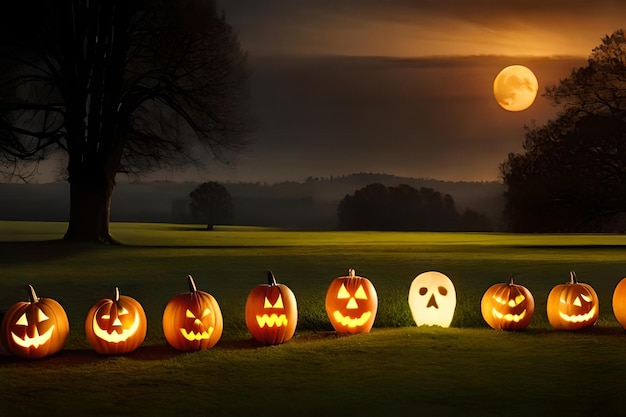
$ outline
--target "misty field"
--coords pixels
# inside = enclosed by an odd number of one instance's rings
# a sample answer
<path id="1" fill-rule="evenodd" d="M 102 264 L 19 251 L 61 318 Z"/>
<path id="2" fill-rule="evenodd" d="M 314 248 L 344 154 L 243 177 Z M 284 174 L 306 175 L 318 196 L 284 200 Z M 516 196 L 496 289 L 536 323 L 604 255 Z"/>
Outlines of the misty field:
<path id="1" fill-rule="evenodd" d="M 626 334 L 612 314 L 611 297 L 616 284 L 626 275 L 625 235 L 522 235 L 467 233 L 305 232 L 227 226 L 208 233 L 199 225 L 113 223 L 112 232 L 125 246 L 78 245 L 61 242 L 65 223 L 0 222 L 0 311 L 26 298 L 25 284 L 33 284 L 39 296 L 54 298 L 62 304 L 70 318 L 71 334 L 65 349 L 53 357 L 31 362 L 0 356 L 0 415 L 185 416 L 276 415 L 385 415 L 516 416 L 557 414 L 575 416 L 624 415 L 623 394 L 626 389 Z M 187 290 L 186 274 L 193 275 L 199 288 L 215 296 L 224 316 L 224 335 L 213 349 L 181 354 L 167 345 L 161 330 L 161 315 L 169 298 Z M 86 312 L 99 299 L 111 296 L 115 287 L 141 302 L 148 316 L 148 336 L 138 351 L 122 356 L 99 356 L 87 344 L 83 327 Z M 261 347 L 249 337 L 244 318 L 245 299 L 253 287 L 264 282 L 267 268 L 294 291 L 298 302 L 298 325 L 295 337 L 281 346 Z M 372 281 L 380 297 L 378 313 L 372 333 L 337 337 L 323 309 L 326 289 L 333 278 L 347 274 L 349 267 Z M 600 299 L 600 318 L 595 328 L 577 332 L 555 331 L 547 324 L 545 301 L 552 286 L 568 281 L 570 270 L 575 270 L 580 281 L 593 285 Z M 525 332 L 496 332 L 485 325 L 480 313 L 480 297 L 490 285 L 507 280 L 510 274 L 533 293 L 537 307 L 530 327 Z M 451 329 L 414 326 L 407 301 L 409 287 L 416 274 L 434 269 L 449 275 L 457 290 L 457 306 Z"/>

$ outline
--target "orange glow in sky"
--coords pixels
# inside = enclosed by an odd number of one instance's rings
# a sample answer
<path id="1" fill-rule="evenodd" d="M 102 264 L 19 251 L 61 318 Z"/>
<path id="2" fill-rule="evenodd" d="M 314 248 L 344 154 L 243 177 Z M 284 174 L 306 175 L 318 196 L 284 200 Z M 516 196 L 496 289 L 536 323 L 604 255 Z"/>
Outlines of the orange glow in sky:
<path id="1" fill-rule="evenodd" d="M 252 110 L 261 127 L 250 135 L 251 145 L 246 153 L 239 156 L 237 163 L 220 175 L 221 167 L 211 166 L 211 176 L 234 180 L 251 179 L 269 181 L 365 172 L 383 172 L 397 175 L 452 180 L 497 180 L 499 166 L 510 152 L 521 152 L 525 125 L 545 122 L 558 111 L 542 94 L 545 88 L 568 76 L 573 67 L 582 65 L 603 37 L 626 25 L 626 0 L 354 0 L 217 0 L 250 58 Z M 523 111 L 502 111 L 493 96 L 493 80 L 502 68 L 515 64 L 526 65 L 535 73 L 539 83 L 538 94 L 532 106 Z"/>
<path id="2" fill-rule="evenodd" d="M 622 0 L 599 0 L 592 2 L 585 0 L 528 0 L 521 2 L 482 0 L 411 1 L 407 0 L 313 0 L 307 1 L 285 0 L 227 0 L 223 5 L 227 16 L 252 54 L 382 56 L 404 57 L 478 55 L 545 56 L 586 56 L 602 37 L 623 26 L 626 13 L 626 2 Z"/>
<path id="3" fill-rule="evenodd" d="M 451 180 L 497 181 L 499 167 L 509 153 L 522 151 L 524 126 L 547 121 L 559 111 L 543 94 L 546 88 L 569 76 L 573 68 L 583 66 L 592 49 L 601 43 L 601 39 L 626 25 L 626 0 L 342 0 L 216 0 L 249 57 L 251 109 L 256 125 L 248 138 L 250 145 L 229 167 L 209 162 L 208 178 L 235 181 L 281 181 L 364 172 L 382 172 L 396 175 Z M 538 77 L 538 93 L 532 105 L 524 111 L 502 111 L 493 95 L 493 80 L 501 69 L 510 65 L 527 65 Z M 189 172 L 190 178 L 198 179 L 198 172 Z"/>

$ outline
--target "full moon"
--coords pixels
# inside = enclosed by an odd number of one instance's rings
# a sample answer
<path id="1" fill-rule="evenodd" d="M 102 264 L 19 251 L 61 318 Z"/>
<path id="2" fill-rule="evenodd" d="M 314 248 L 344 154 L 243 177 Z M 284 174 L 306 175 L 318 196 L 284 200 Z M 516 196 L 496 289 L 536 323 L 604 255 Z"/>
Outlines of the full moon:
<path id="1" fill-rule="evenodd" d="M 495 78 L 493 85 L 494 96 L 499 105 L 506 110 L 511 111 L 521 111 L 526 109 L 532 105 L 536 97 L 538 89 L 538 82 L 536 77 L 530 69 L 521 65 L 512 65 L 501 70 Z"/>

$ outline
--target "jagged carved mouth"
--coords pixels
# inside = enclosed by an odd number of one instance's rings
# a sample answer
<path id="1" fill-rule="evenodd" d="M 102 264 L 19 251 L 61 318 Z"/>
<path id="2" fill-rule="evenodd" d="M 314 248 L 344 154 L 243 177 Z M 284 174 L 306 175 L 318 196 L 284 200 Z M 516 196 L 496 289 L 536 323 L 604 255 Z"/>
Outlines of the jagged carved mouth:
<path id="1" fill-rule="evenodd" d="M 516 322 L 516 323 L 524 319 L 524 318 L 526 314 L 526 310 L 524 310 L 519 314 L 503 313 L 499 312 L 496 308 L 492 308 L 492 315 L 498 319 L 504 319 L 505 321 L 512 322 Z"/>
<path id="2" fill-rule="evenodd" d="M 185 329 L 180 329 L 181 333 L 186 340 L 191 341 L 196 341 L 205 340 L 210 338 L 214 330 L 214 327 L 208 327 L 210 328 L 206 331 L 201 331 L 197 332 L 191 331 L 189 332 Z"/>
<path id="3" fill-rule="evenodd" d="M 358 318 L 352 318 L 348 316 L 345 316 L 338 311 L 335 311 L 333 315 L 335 320 L 341 324 L 342 326 L 346 326 L 352 328 L 361 326 L 365 325 L 370 318 L 372 314 L 371 312 L 365 312 Z"/>
<path id="4" fill-rule="evenodd" d="M 34 328 L 35 334 L 30 338 L 26 333 L 23 338 L 21 338 L 11 331 L 11 334 L 14 342 L 18 345 L 24 348 L 28 348 L 32 347 L 37 348 L 42 345 L 48 342 L 51 338 L 55 326 L 53 324 L 46 332 L 40 335 L 37 328 Z"/>
<path id="5" fill-rule="evenodd" d="M 585 322 L 590 320 L 594 317 L 596 310 L 596 306 L 593 306 L 589 312 L 583 314 L 573 315 L 568 315 L 564 313 L 559 311 L 559 316 L 564 320 L 568 322 L 574 323 L 578 323 Z"/>
<path id="6" fill-rule="evenodd" d="M 258 315 L 256 316 L 257 322 L 260 328 L 267 327 L 280 327 L 288 325 L 288 320 L 285 314 L 276 315 L 275 313 L 270 315 L 266 314 L 262 315 L 263 316 Z"/>

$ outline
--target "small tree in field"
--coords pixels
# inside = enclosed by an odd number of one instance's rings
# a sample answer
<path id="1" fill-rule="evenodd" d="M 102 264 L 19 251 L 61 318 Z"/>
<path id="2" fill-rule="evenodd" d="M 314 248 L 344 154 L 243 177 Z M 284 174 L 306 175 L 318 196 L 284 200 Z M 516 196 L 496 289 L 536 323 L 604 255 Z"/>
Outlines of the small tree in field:
<path id="1" fill-rule="evenodd" d="M 233 205 L 231 197 L 228 191 L 221 185 L 215 182 L 208 182 L 200 185 L 190 193 L 192 213 L 195 214 L 200 213 L 206 219 L 207 225 L 207 230 L 213 230 L 214 225 L 218 222 L 227 222 L 232 219 L 233 211 Z"/>

